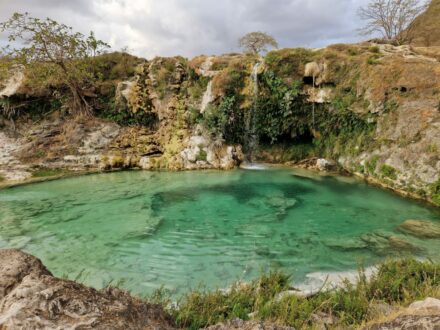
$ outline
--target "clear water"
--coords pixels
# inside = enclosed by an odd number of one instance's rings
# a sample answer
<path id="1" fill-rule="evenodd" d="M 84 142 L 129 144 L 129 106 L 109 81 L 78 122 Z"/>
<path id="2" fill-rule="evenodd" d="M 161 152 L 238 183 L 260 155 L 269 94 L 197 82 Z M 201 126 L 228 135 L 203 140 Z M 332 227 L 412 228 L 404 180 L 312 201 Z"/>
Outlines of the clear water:
<path id="1" fill-rule="evenodd" d="M 440 240 L 422 240 L 399 233 L 395 227 L 407 219 L 426 219 L 440 221 L 439 211 L 396 196 L 388 192 L 373 188 L 346 178 L 322 178 L 289 170 L 276 169 L 255 171 L 159 173 L 153 172 L 127 172 L 87 176 L 19 187 L 0 192 L 0 247 L 21 248 L 39 257 L 55 275 L 76 279 L 98 288 L 111 284 L 119 285 L 138 294 L 147 294 L 163 285 L 177 295 L 203 283 L 210 287 L 226 287 L 236 280 L 248 280 L 256 277 L 264 270 L 272 267 L 281 268 L 293 274 L 296 282 L 301 282 L 311 272 L 332 272 L 356 269 L 360 262 L 367 266 L 401 253 L 412 253 L 419 257 L 440 258 Z M 388 236 L 396 236 L 417 247 L 409 250 L 386 244 Z"/>

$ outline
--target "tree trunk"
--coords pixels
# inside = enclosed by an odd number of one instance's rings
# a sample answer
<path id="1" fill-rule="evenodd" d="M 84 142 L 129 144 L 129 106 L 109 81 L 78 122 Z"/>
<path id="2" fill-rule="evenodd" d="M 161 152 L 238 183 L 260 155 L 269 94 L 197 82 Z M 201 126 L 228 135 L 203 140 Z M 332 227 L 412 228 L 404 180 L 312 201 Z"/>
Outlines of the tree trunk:
<path id="1" fill-rule="evenodd" d="M 84 115 L 89 116 L 93 113 L 91 107 L 86 100 L 80 88 L 74 84 L 69 84 L 69 87 L 71 91 L 72 95 L 72 99 L 71 110 L 74 115 Z"/>
<path id="2" fill-rule="evenodd" d="M 88 116 L 92 115 L 92 109 L 85 97 L 82 90 L 75 81 L 69 81 L 69 73 L 67 68 L 64 62 L 56 62 L 62 69 L 66 75 L 67 80 L 67 84 L 71 92 L 72 96 L 72 100 L 70 110 L 74 115 L 84 115 Z"/>

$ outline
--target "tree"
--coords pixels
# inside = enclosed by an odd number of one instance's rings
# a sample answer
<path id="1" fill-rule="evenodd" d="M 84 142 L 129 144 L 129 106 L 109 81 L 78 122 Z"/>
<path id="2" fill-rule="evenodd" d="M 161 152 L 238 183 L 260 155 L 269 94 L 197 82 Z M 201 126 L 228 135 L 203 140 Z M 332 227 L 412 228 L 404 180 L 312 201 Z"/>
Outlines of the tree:
<path id="1" fill-rule="evenodd" d="M 358 13 L 359 17 L 368 22 L 364 27 L 360 29 L 361 34 L 366 35 L 370 35 L 376 33 L 381 33 L 383 38 L 389 41 L 399 44 L 410 42 L 412 37 L 411 24 L 415 19 L 419 15 L 426 9 L 426 4 L 421 4 L 420 0 L 373 0 L 365 7 L 359 8 Z"/>
<path id="2" fill-rule="evenodd" d="M 71 95 L 69 108 L 73 114 L 90 114 L 92 109 L 86 99 L 86 89 L 92 85 L 93 79 L 93 64 L 88 59 L 104 52 L 110 46 L 95 37 L 92 31 L 87 38 L 79 32 L 73 32 L 72 28 L 48 18 L 44 20 L 31 17 L 27 14 L 14 13 L 9 20 L 0 24 L 0 31 L 9 33 L 9 42 L 19 42 L 22 48 L 12 49 L 9 44 L 6 49 L 9 54 L 25 65 L 36 66 L 45 71 L 41 73 L 42 78 L 48 74 L 56 75 L 56 80 L 68 87 Z"/>
<path id="3" fill-rule="evenodd" d="M 239 43 L 240 47 L 244 48 L 245 51 L 251 53 L 256 54 L 267 51 L 267 47 L 269 46 L 274 48 L 278 48 L 278 44 L 276 40 L 271 36 L 265 33 L 261 32 L 251 32 L 239 39 Z"/>

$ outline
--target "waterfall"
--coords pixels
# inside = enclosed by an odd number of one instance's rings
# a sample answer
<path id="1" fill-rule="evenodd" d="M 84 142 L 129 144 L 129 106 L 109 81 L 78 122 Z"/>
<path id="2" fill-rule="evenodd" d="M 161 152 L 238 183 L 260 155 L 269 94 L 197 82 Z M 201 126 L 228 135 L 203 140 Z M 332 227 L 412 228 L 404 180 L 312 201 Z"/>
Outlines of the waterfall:
<path id="1" fill-rule="evenodd" d="M 252 162 L 253 153 L 258 146 L 258 135 L 256 131 L 256 116 L 258 96 L 259 88 L 258 71 L 263 62 L 259 62 L 254 65 L 251 75 L 251 79 L 253 86 L 253 104 L 251 108 L 248 112 L 246 117 L 245 134 L 245 139 L 246 149 L 248 161 Z"/>
<path id="2" fill-rule="evenodd" d="M 201 106 L 201 113 L 204 113 L 209 104 L 213 101 L 212 86 L 212 80 L 210 80 L 207 86 L 207 88 L 203 96 Z"/>

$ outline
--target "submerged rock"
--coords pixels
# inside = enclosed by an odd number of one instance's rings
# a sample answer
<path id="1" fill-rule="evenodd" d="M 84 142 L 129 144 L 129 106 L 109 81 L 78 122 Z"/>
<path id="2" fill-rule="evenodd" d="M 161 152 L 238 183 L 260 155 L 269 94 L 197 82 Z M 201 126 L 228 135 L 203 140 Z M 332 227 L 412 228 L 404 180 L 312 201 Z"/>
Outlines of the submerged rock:
<path id="1" fill-rule="evenodd" d="M 369 246 L 368 245 L 367 243 L 359 239 L 349 239 L 346 238 L 342 239 L 330 239 L 323 242 L 327 247 L 337 250 L 348 251 L 360 249 L 365 249 Z"/>
<path id="2" fill-rule="evenodd" d="M 401 254 L 410 253 L 416 253 L 420 251 L 420 249 L 412 244 L 397 236 L 391 234 L 385 233 L 376 232 L 372 233 L 368 233 L 361 236 L 360 239 L 367 244 L 367 248 L 379 255 Z"/>
<path id="3" fill-rule="evenodd" d="M 436 223 L 431 221 L 415 220 L 408 220 L 397 227 L 402 232 L 421 238 L 440 238 L 440 223 Z"/>
<path id="4" fill-rule="evenodd" d="M 170 318 L 159 306 L 147 303 L 131 296 L 127 293 L 117 289 L 109 288 L 102 290 L 96 290 L 77 283 L 56 278 L 49 272 L 37 258 L 16 250 L 0 250 L 0 329 L 131 329 L 174 329 Z"/>

